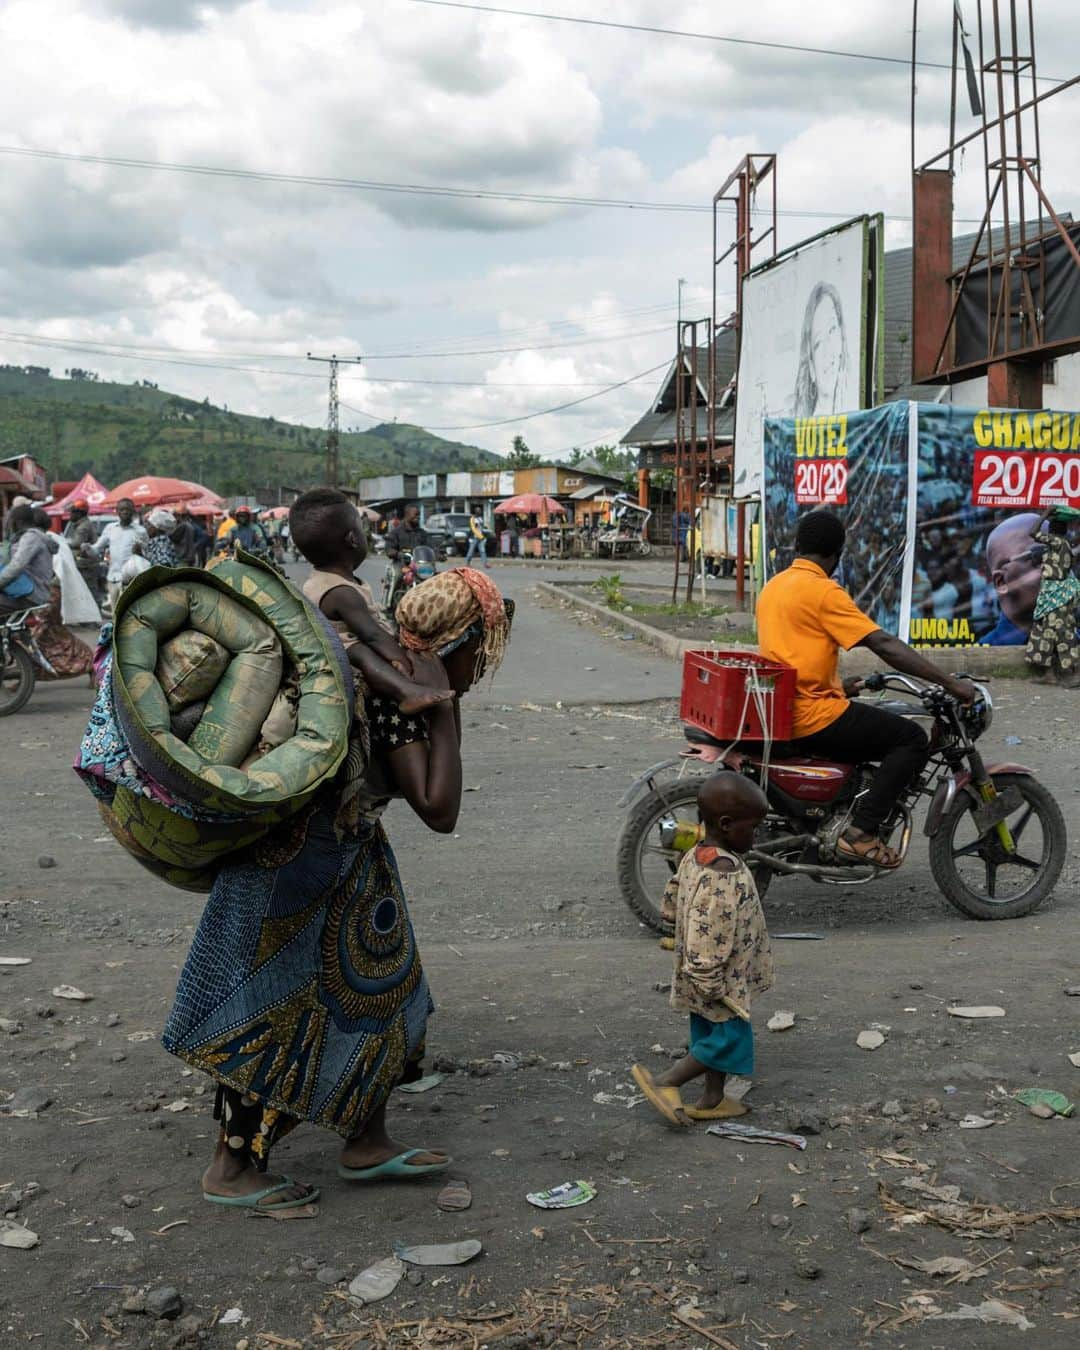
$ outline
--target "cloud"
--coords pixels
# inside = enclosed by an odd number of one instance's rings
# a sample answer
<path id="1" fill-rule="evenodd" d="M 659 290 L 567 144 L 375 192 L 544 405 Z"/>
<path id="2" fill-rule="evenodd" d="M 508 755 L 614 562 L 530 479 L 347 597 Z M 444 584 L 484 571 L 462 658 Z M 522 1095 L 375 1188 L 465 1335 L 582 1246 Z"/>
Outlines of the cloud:
<path id="1" fill-rule="evenodd" d="M 177 244 L 178 231 L 161 203 L 143 199 L 130 181 L 114 191 L 103 190 L 101 173 L 72 172 L 56 164 L 44 164 L 31 173 L 17 172 L 7 176 L 7 187 L 0 187 L 0 216 L 5 220 L 5 249 L 40 267 L 78 271 L 92 268 L 117 267 Z"/>
<path id="2" fill-rule="evenodd" d="M 99 0 L 102 7 L 136 28 L 149 28 L 168 31 L 192 30 L 201 27 L 215 12 L 222 13 L 242 7 L 249 0 Z"/>
<path id="3" fill-rule="evenodd" d="M 781 230 L 783 245 L 819 231 L 832 215 L 887 210 L 894 242 L 909 232 L 908 84 L 906 67 L 412 5 L 404 0 L 14 0 L 0 9 L 6 80 L 0 85 L 0 144 L 298 174 L 519 192 L 709 203 L 716 188 L 747 150 L 778 151 L 781 212 Z M 48 354 L 0 337 L 0 359 L 80 365 L 253 411 L 322 421 L 326 387 L 304 370 L 307 349 L 363 352 L 373 359 L 343 379 L 343 398 L 382 416 L 440 426 L 495 421 L 567 401 L 664 361 L 672 350 L 676 277 L 688 278 L 683 311 L 697 317 L 710 307 L 710 213 L 669 214 L 358 191 L 0 157 L 0 329 L 144 347 L 143 355 Z M 819 0 L 813 7 L 766 0 L 738 12 L 709 0 L 610 0 L 593 11 L 621 21 L 906 56 L 910 37 L 890 0 Z M 657 375 L 569 410 L 513 426 L 459 433 L 461 439 L 504 450 L 517 430 L 545 454 L 623 433 L 651 400 Z M 1058 208 L 1078 210 L 1068 196 L 1080 167 L 1073 95 L 1043 114 L 1043 177 Z M 1080 39 L 1070 0 L 1039 0 L 1040 69 L 1061 73 L 1077 67 Z M 920 139 L 928 154 L 942 143 L 948 89 L 938 74 L 919 74 Z M 921 17 L 921 52 L 934 60 L 949 54 L 947 9 Z M 958 214 L 973 214 L 981 186 L 974 146 L 957 179 Z M 480 357 L 461 352 L 521 347 Z"/>

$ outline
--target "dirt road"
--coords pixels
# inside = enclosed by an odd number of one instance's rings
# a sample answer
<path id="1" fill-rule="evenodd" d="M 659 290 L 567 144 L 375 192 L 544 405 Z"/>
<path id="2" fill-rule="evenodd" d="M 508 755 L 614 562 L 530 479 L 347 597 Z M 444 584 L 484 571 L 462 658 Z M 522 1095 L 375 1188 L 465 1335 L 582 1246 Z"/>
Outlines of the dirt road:
<path id="1" fill-rule="evenodd" d="M 0 1113 L 16 1092 L 38 1115 L 0 1114 L 0 1206 L 40 1237 L 33 1250 L 0 1248 L 0 1326 L 5 1344 L 282 1346 L 475 1345 L 848 1345 L 1011 1346 L 1021 1317 L 1050 1343 L 1075 1344 L 1080 1224 L 1045 1214 L 1080 1204 L 1075 1119 L 1037 1120 L 1010 1095 L 1032 1085 L 1080 1095 L 1080 1006 L 1076 932 L 1079 869 L 1075 842 L 1054 902 L 1028 921 L 979 925 L 959 917 L 934 891 L 922 848 L 902 874 L 851 897 L 797 883 L 773 886 L 767 905 L 773 931 L 814 930 L 822 941 L 777 941 L 777 988 L 755 1008 L 758 1055 L 752 1122 L 802 1132 L 805 1152 L 670 1130 L 637 1099 L 627 1071 L 635 1058 L 658 1064 L 685 1044 L 683 1021 L 666 1006 L 670 958 L 643 934 L 617 895 L 612 868 L 617 798 L 636 770 L 661 758 L 677 733 L 670 701 L 677 672 L 661 659 L 585 628 L 533 598 L 526 575 L 509 580 L 523 609 L 505 681 L 471 698 L 465 715 L 467 797 L 455 836 L 431 836 L 399 806 L 387 818 L 438 1007 L 429 1049 L 447 1077 L 428 1094 L 394 1097 L 394 1130 L 409 1144 L 446 1146 L 475 1195 L 467 1213 L 438 1213 L 433 1182 L 350 1188 L 336 1179 L 334 1137 L 303 1128 L 274 1155 L 286 1172 L 324 1188 L 317 1219 L 285 1223 L 212 1210 L 199 1199 L 198 1178 L 214 1137 L 209 1091 L 156 1043 L 201 901 L 151 880 L 112 843 L 69 766 L 90 698 L 78 684 L 40 689 L 24 713 L 0 725 L 0 788 L 5 805 L 0 955 L 32 962 L 0 969 Z M 1073 694 L 1002 683 L 987 753 L 1035 764 L 1076 830 L 1079 775 Z M 347 1280 L 402 1242 L 431 1242 L 477 1236 L 485 1253 L 466 1268 L 416 1271 L 388 1300 L 361 1311 L 344 1297 Z M 524 1195 L 575 1177 L 593 1182 L 598 1198 L 580 1209 L 542 1213 Z M 176 1321 L 135 1310 L 164 1285 L 183 1303 Z M 999 1004 L 1005 1017 L 962 1022 L 947 1013 L 952 1004 Z M 879 1025 L 887 1039 L 874 1053 L 856 1048 L 856 1034 Z M 796 1014 L 793 1030 L 770 1034 L 765 1022 L 779 1008 Z M 51 992 L 67 983 L 92 997 L 73 1003 Z M 945 1275 L 913 1265 L 954 1257 Z M 995 1122 L 979 1130 L 960 1127 L 969 1114 Z"/>

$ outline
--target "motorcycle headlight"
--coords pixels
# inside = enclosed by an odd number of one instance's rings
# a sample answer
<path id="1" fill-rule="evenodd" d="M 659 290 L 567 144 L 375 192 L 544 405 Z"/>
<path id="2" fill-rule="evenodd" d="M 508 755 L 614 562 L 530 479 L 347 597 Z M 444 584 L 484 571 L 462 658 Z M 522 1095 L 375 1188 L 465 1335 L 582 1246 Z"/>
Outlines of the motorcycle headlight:
<path id="1" fill-rule="evenodd" d="M 988 730 L 992 723 L 993 717 L 993 707 L 992 696 L 988 687 L 982 683 L 975 681 L 976 687 L 979 691 L 979 695 L 971 706 L 964 709 L 964 721 L 973 739 L 978 738 Z"/>

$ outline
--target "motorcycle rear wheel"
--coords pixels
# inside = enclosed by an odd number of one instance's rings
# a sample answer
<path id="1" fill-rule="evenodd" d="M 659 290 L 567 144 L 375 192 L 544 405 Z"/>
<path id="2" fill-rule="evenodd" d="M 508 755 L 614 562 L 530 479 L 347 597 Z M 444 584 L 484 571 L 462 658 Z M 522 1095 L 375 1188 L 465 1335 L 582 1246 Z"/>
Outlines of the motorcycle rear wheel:
<path id="1" fill-rule="evenodd" d="M 0 716 L 12 715 L 20 710 L 31 697 L 36 681 L 36 675 L 33 663 L 27 652 L 18 644 L 11 644 L 8 649 L 8 658 L 0 673 Z"/>
<path id="2" fill-rule="evenodd" d="M 661 903 L 666 883 L 677 870 L 683 855 L 680 851 L 663 847 L 659 835 L 663 824 L 672 818 L 693 827 L 697 825 L 697 794 L 703 779 L 697 776 L 676 782 L 662 793 L 652 791 L 638 803 L 628 816 L 619 837 L 616 855 L 616 868 L 619 887 L 624 900 L 643 923 L 654 932 L 662 932 Z M 772 869 L 751 867 L 759 894 L 763 898 L 773 874 Z"/>
<path id="3" fill-rule="evenodd" d="M 971 790 L 960 792 L 930 843 L 929 860 L 934 880 L 947 899 L 966 916 L 984 921 L 1017 918 L 1034 912 L 1052 892 L 1061 874 L 1067 851 L 1067 833 L 1063 815 L 1054 797 L 1042 784 L 1028 775 L 1003 773 L 992 776 L 999 793 L 1016 786 L 1024 802 L 1008 819 L 1018 861 L 1011 860 L 994 833 L 978 839 L 970 813 L 977 800 Z M 998 875 L 1006 871 L 1019 887 L 1002 894 Z M 1039 829 L 1038 858 L 1032 857 L 1031 826 L 1034 821 Z"/>

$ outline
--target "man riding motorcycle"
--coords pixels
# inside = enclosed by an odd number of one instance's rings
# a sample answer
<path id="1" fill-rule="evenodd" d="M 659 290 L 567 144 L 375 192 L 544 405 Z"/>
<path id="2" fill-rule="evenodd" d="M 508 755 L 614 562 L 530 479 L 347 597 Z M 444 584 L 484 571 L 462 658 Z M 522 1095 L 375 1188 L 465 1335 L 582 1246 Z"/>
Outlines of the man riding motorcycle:
<path id="1" fill-rule="evenodd" d="M 251 510 L 246 507 L 238 507 L 233 513 L 235 524 L 226 536 L 224 543 L 229 552 L 234 552 L 237 546 L 241 547 L 251 554 L 267 557 L 271 554 L 270 544 L 263 526 L 258 522 L 253 520 Z"/>
<path id="2" fill-rule="evenodd" d="M 429 535 L 420 523 L 420 507 L 415 503 L 410 503 L 405 507 L 402 520 L 389 531 L 386 538 L 386 553 L 388 558 L 397 563 L 403 551 L 412 552 L 417 545 L 429 545 Z"/>
<path id="3" fill-rule="evenodd" d="M 389 614 L 393 614 L 404 590 L 407 579 L 403 578 L 404 554 L 414 557 L 417 547 L 429 547 L 429 535 L 420 523 L 420 508 L 415 502 L 405 506 L 402 519 L 390 529 L 386 536 L 385 551 L 388 561 L 387 573 L 384 582 L 382 600 L 383 606 Z"/>
<path id="4" fill-rule="evenodd" d="M 791 753 L 848 762 L 872 760 L 880 764 L 865 795 L 858 801 L 851 825 L 837 843 L 837 851 L 851 861 L 892 870 L 902 859 L 879 835 L 902 790 L 922 771 L 930 754 L 926 733 L 912 721 L 875 707 L 851 702 L 862 686 L 858 678 L 839 679 L 838 650 L 863 646 L 897 671 L 938 685 L 966 705 L 974 701 L 978 692 L 973 683 L 947 674 L 907 644 L 879 628 L 832 578 L 844 549 L 845 529 L 839 518 L 829 511 L 812 511 L 799 521 L 796 533 L 796 556 L 792 564 L 769 581 L 760 594 L 756 612 L 759 646 L 763 656 L 790 666 L 797 671 Z"/>

